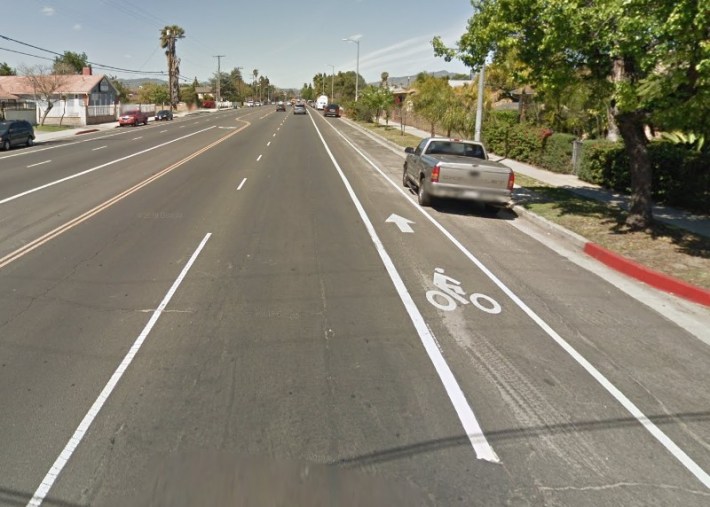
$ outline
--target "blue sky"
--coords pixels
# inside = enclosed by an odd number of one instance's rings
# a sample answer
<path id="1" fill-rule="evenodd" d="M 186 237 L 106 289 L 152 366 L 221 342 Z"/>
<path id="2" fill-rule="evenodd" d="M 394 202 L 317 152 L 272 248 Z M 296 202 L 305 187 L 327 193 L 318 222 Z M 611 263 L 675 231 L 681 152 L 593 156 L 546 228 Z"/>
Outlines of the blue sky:
<path id="1" fill-rule="evenodd" d="M 181 74 L 191 82 L 196 76 L 201 82 L 209 79 L 217 70 L 217 55 L 226 55 L 220 60 L 223 72 L 240 66 L 247 77 L 256 69 L 279 88 L 299 88 L 319 72 L 330 74 L 333 64 L 335 72 L 355 70 L 357 49 L 355 44 L 342 41 L 343 38 L 360 36 L 360 73 L 368 82 L 377 81 L 384 70 L 392 76 L 416 75 L 419 71 L 469 72 L 459 61 L 449 63 L 434 57 L 430 42 L 438 34 L 451 46 L 464 31 L 473 11 L 469 0 L 273 0 L 269 1 L 185 0 L 23 0 L 21 12 L 3 19 L 0 35 L 61 53 L 65 51 L 84 52 L 92 62 L 144 72 L 166 71 L 166 59 L 159 45 L 159 33 L 163 26 L 176 24 L 185 29 L 186 37 L 177 43 Z M 6 62 L 12 67 L 47 65 L 51 62 L 8 51 L 12 50 L 53 58 L 50 54 L 0 38 L 0 62 Z M 96 69 L 94 73 L 105 73 L 127 78 L 137 75 Z"/>

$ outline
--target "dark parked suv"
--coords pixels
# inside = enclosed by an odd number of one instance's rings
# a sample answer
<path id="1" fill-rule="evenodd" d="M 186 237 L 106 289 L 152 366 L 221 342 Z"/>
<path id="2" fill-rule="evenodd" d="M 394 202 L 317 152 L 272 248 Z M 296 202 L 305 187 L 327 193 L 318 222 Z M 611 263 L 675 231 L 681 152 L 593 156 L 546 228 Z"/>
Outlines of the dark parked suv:
<path id="1" fill-rule="evenodd" d="M 328 104 L 324 109 L 324 116 L 330 116 L 339 117 L 341 116 L 340 107 L 338 104 L 335 104 L 331 103 L 333 104 Z"/>
<path id="2" fill-rule="evenodd" d="M 9 150 L 11 147 L 21 145 L 32 146 L 35 138 L 33 127 L 28 121 L 22 120 L 9 120 L 5 121 L 0 121 L 0 145 L 3 150 Z"/>

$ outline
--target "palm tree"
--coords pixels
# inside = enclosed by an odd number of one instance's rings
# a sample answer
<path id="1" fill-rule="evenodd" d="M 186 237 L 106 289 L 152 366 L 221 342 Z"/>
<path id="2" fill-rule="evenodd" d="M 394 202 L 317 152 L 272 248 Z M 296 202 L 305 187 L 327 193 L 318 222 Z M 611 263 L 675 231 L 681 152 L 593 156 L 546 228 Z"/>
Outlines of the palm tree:
<path id="1" fill-rule="evenodd" d="M 254 69 L 252 72 L 253 77 L 252 86 L 254 98 L 255 100 L 256 92 L 256 83 L 259 73 L 258 69 Z"/>
<path id="2" fill-rule="evenodd" d="M 387 87 L 389 77 L 389 73 L 387 72 L 382 72 L 381 75 L 381 87 Z"/>
<path id="3" fill-rule="evenodd" d="M 165 49 L 167 59 L 169 75 L 169 86 L 171 109 L 179 100 L 179 67 L 180 59 L 176 57 L 176 52 L 175 45 L 177 39 L 185 38 L 185 33 L 184 29 L 176 25 L 166 26 L 161 30 L 160 39 L 161 48 Z"/>

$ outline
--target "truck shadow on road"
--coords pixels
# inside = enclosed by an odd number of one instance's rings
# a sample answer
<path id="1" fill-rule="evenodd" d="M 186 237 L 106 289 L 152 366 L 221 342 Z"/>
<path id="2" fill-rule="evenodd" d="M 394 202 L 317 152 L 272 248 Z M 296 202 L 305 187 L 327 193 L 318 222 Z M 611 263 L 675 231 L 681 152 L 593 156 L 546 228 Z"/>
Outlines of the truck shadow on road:
<path id="1" fill-rule="evenodd" d="M 496 442 L 534 438 L 544 435 L 567 434 L 575 434 L 585 432 L 595 432 L 636 427 L 638 431 L 647 432 L 641 426 L 638 420 L 633 417 L 626 417 L 595 421 L 576 422 L 508 429 L 486 432 L 484 437 L 495 447 Z M 412 444 L 394 447 L 356 456 L 347 457 L 332 462 L 329 464 L 350 467 L 357 467 L 389 462 L 411 457 L 420 454 L 435 452 L 449 448 L 471 445 L 467 435 L 463 434 L 439 439 L 417 442 Z M 647 420 L 659 427 L 675 425 L 710 421 L 710 411 L 675 414 L 668 414 L 649 416 Z"/>

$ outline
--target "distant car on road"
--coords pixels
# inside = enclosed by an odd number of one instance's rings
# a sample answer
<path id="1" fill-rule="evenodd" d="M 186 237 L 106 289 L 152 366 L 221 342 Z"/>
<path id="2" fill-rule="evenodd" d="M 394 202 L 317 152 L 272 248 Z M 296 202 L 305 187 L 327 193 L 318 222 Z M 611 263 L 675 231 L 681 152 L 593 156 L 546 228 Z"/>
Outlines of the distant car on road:
<path id="1" fill-rule="evenodd" d="M 341 112 L 340 107 L 338 104 L 328 104 L 324 109 L 324 116 L 326 117 L 330 116 L 339 117 L 341 116 Z"/>
<path id="2" fill-rule="evenodd" d="M 296 104 L 293 109 L 293 114 L 307 114 L 307 112 L 305 106 L 302 104 Z"/>
<path id="3" fill-rule="evenodd" d="M 28 121 L 22 120 L 9 120 L 5 121 L 0 121 L 0 145 L 4 151 L 8 151 L 11 147 L 21 145 L 32 146 L 35 138 L 33 127 Z"/>
<path id="4" fill-rule="evenodd" d="M 173 113 L 169 110 L 161 110 L 156 113 L 155 118 L 156 121 L 169 120 L 173 120 Z"/>
<path id="5" fill-rule="evenodd" d="M 148 121 L 148 117 L 147 114 L 139 110 L 133 110 L 127 112 L 123 114 L 119 117 L 119 126 L 131 125 L 132 126 L 137 126 L 141 124 L 147 125 Z"/>
<path id="6" fill-rule="evenodd" d="M 283 103 L 279 103 L 276 108 L 276 111 L 281 111 L 285 112 L 286 111 L 286 107 L 285 106 Z"/>

